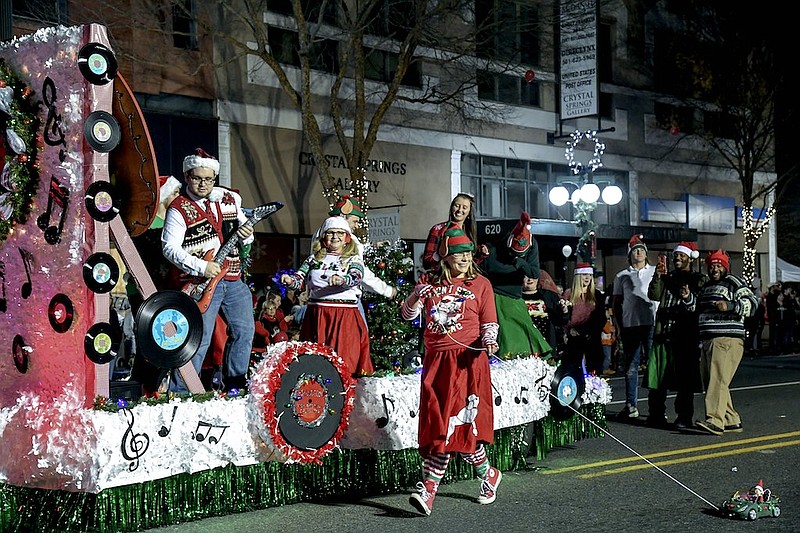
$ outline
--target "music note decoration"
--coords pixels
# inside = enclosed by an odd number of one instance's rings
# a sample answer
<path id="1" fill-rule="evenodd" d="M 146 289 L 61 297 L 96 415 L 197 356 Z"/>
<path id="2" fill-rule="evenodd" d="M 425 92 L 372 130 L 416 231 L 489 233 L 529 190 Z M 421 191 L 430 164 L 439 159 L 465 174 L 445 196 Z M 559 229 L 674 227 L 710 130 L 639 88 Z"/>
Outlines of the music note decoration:
<path id="1" fill-rule="evenodd" d="M 0 242 L 6 238 L 17 223 L 24 223 L 30 211 L 39 181 L 39 176 L 36 165 L 38 149 L 36 136 L 40 126 L 39 113 L 39 103 L 33 90 L 18 77 L 7 62 L 0 62 L 0 116 L 4 116 L 0 130 L 0 142 L 5 148 L 5 157 L 0 159 L 3 166 L 0 173 Z"/>
<path id="2" fill-rule="evenodd" d="M 138 469 L 140 459 L 148 450 L 150 441 L 150 437 L 145 433 L 134 433 L 133 428 L 135 417 L 133 413 L 130 409 L 122 410 L 126 418 L 128 426 L 123 435 L 120 447 L 124 459 L 130 462 L 128 470 L 132 472 Z"/>
<path id="3" fill-rule="evenodd" d="M 210 444 L 215 444 L 219 443 L 229 425 L 219 425 L 213 424 L 203 421 L 199 421 L 193 433 L 192 437 L 198 442 L 206 441 Z"/>
<path id="4" fill-rule="evenodd" d="M 543 402 L 547 399 L 550 392 L 549 384 L 545 382 L 547 378 L 547 374 L 543 374 L 542 376 L 536 379 L 534 383 L 536 392 L 538 400 Z"/>
<path id="5" fill-rule="evenodd" d="M 169 427 L 163 424 L 158 431 L 158 435 L 163 438 L 168 436 L 171 430 L 171 428 L 174 422 L 176 413 L 178 408 L 177 406 L 173 406 L 173 409 Z"/>
<path id="6" fill-rule="evenodd" d="M 20 293 L 23 299 L 26 299 L 31 296 L 32 290 L 31 269 L 33 268 L 34 257 L 31 252 L 23 248 L 19 248 L 19 250 L 22 260 L 27 279 L 28 280 L 21 285 Z"/>
<path id="7" fill-rule="evenodd" d="M 521 386 L 519 394 L 514 397 L 515 403 L 520 404 L 520 403 L 525 404 L 529 403 L 528 395 L 529 397 L 529 390 L 526 386 Z"/>
<path id="8" fill-rule="evenodd" d="M 395 404 L 393 398 L 387 398 L 385 394 L 381 394 L 385 416 L 380 417 L 376 420 L 376 424 L 378 428 L 383 428 L 387 426 L 389 421 L 389 413 L 388 404 L 390 403 L 392 406 L 392 412 L 395 408 Z"/>
<path id="9" fill-rule="evenodd" d="M 37 225 L 44 233 L 45 241 L 49 244 L 54 245 L 60 242 L 65 223 L 69 202 L 69 191 L 65 186 L 61 185 L 55 176 L 51 176 L 47 207 L 45 212 L 40 215 L 37 219 Z M 51 224 L 50 219 L 54 205 L 58 206 L 61 210 L 58 224 Z"/>
<path id="10" fill-rule="evenodd" d="M 491 384 L 492 388 L 496 394 L 494 401 L 495 406 L 500 406 L 502 403 L 502 397 L 499 391 L 495 386 L 493 383 Z"/>

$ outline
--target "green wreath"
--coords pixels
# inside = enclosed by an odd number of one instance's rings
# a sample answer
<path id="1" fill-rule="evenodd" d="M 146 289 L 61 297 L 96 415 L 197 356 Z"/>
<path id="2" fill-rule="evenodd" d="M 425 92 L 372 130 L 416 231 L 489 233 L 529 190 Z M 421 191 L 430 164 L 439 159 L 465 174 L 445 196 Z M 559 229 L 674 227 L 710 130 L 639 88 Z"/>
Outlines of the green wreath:
<path id="1" fill-rule="evenodd" d="M 30 211 L 39 180 L 37 160 L 38 146 L 37 134 L 39 126 L 39 102 L 33 100 L 33 90 L 18 77 L 4 60 L 0 58 L 0 151 L 3 165 L 0 171 L 0 241 L 5 240 L 16 223 L 24 223 Z"/>

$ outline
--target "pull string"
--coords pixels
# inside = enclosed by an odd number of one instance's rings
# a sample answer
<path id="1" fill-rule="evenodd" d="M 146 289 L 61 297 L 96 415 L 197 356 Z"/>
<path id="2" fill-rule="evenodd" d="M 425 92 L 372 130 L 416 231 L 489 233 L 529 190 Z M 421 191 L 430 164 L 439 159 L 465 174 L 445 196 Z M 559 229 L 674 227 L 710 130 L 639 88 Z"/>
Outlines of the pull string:
<path id="1" fill-rule="evenodd" d="M 570 405 L 567 405 L 568 408 L 618 443 L 647 464 L 681 487 L 707 504 L 715 510 L 719 510 L 719 506 L 705 498 L 654 463 L 618 438 L 610 432 L 600 426 Z M 555 394 L 549 391 L 548 394 L 562 405 L 563 405 Z"/>

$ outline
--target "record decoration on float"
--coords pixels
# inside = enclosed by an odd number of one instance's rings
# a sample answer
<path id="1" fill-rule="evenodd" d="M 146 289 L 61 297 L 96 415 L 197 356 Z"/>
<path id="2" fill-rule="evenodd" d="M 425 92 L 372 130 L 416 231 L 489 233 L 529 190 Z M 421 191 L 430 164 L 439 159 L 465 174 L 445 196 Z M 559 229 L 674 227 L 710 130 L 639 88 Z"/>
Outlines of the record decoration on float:
<path id="1" fill-rule="evenodd" d="M 258 432 L 262 439 L 280 460 L 291 462 L 318 463 L 337 446 L 348 426 L 355 390 L 355 382 L 350 376 L 342 359 L 330 347 L 308 342 L 280 342 L 269 347 L 268 351 L 253 373 L 248 397 L 257 414 L 254 418 L 264 425 L 259 425 Z"/>
<path id="2" fill-rule="evenodd" d="M 15 335 L 12 342 L 12 355 L 15 366 L 20 373 L 26 373 L 29 365 L 29 360 L 28 353 L 32 352 L 32 348 L 26 344 L 22 336 L 20 335 Z"/>
<path id="3" fill-rule="evenodd" d="M 84 136 L 91 147 L 96 151 L 105 153 L 110 152 L 116 148 L 121 139 L 121 132 L 119 124 L 115 118 L 109 113 L 101 110 L 97 110 L 89 114 L 84 123 Z"/>
<path id="4" fill-rule="evenodd" d="M 582 404 L 582 398 L 585 388 L 585 379 L 581 368 L 574 365 L 562 365 L 556 371 L 551 382 L 550 391 L 550 396 L 551 414 L 555 419 L 562 420 L 569 419 Z"/>
<path id="5" fill-rule="evenodd" d="M 84 339 L 84 351 L 88 358 L 97 364 L 106 364 L 113 360 L 116 356 L 118 352 L 121 339 L 121 333 L 120 328 L 105 322 L 101 322 L 93 325 L 87 332 Z"/>
<path id="6" fill-rule="evenodd" d="M 109 181 L 96 181 L 87 187 L 84 201 L 88 214 L 95 220 L 102 222 L 109 222 L 120 213 L 120 202 L 114 187 Z"/>
<path id="7" fill-rule="evenodd" d="M 194 301 L 181 291 L 167 290 L 154 293 L 141 304 L 136 314 L 135 321 L 136 326 L 135 335 L 138 353 L 141 353 L 148 362 L 161 369 L 170 369 L 179 368 L 191 360 L 201 343 L 203 334 L 202 314 Z"/>
<path id="8" fill-rule="evenodd" d="M 68 331 L 72 324 L 74 315 L 74 308 L 70 299 L 64 293 L 57 293 L 51 300 L 48 307 L 48 318 L 51 326 L 56 332 L 61 333 Z"/>
<path id="9" fill-rule="evenodd" d="M 93 42 L 85 45 L 79 50 L 77 62 L 79 70 L 86 80 L 95 85 L 105 85 L 109 83 L 117 76 L 118 64 L 113 51 L 103 44 Z"/>
<path id="10" fill-rule="evenodd" d="M 89 289 L 96 293 L 108 293 L 115 287 L 119 280 L 119 268 L 115 260 L 110 254 L 103 252 L 96 252 L 87 259 L 83 266 L 83 278 L 85 283 Z"/>

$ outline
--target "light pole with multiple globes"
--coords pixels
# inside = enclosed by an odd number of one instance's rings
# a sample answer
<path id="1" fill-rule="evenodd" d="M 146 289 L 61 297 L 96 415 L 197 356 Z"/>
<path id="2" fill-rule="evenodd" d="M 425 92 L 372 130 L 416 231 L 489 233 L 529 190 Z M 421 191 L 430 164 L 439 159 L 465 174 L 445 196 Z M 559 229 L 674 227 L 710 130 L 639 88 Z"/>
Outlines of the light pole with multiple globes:
<path id="1" fill-rule="evenodd" d="M 576 209 L 575 220 L 581 229 L 581 233 L 575 255 L 582 256 L 594 265 L 595 253 L 593 243 L 596 233 L 596 226 L 591 216 L 600 201 L 607 205 L 617 205 L 622 199 L 622 190 L 616 184 L 605 184 L 601 192 L 600 186 L 594 182 L 592 173 L 590 172 L 576 177 L 576 181 L 562 181 L 560 185 L 551 188 L 548 196 L 551 203 L 559 208 L 570 201 Z M 566 260 L 572 251 L 568 245 L 561 250 L 565 257 L 565 279 L 566 277 Z M 573 189 L 571 193 L 568 186 Z"/>

